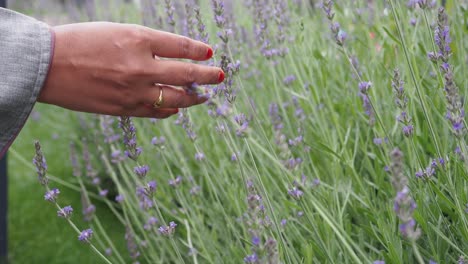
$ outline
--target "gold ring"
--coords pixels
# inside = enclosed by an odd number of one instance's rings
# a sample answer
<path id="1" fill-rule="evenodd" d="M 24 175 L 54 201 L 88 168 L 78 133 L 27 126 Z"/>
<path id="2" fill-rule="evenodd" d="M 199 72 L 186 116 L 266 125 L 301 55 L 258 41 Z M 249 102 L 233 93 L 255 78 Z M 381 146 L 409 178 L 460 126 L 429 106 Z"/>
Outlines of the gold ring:
<path id="1" fill-rule="evenodd" d="M 157 101 L 154 102 L 153 105 L 154 108 L 160 108 L 162 106 L 163 102 L 163 90 L 161 86 L 159 84 L 158 86 L 160 89 L 159 97 L 158 97 Z"/>

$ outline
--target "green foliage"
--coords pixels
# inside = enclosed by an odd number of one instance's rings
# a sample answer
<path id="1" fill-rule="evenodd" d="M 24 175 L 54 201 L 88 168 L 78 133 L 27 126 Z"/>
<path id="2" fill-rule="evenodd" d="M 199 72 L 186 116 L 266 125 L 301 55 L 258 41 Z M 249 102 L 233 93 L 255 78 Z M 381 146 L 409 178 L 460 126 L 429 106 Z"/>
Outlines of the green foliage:
<path id="1" fill-rule="evenodd" d="M 32 137 L 42 140 L 51 173 L 80 191 L 79 183 L 71 175 L 71 166 L 63 160 L 70 140 L 78 143 L 80 152 L 82 137 L 91 142 L 92 163 L 101 174 L 114 182 L 116 191 L 126 197 L 121 207 L 112 202 L 103 202 L 96 212 L 120 250 L 124 244 L 124 225 L 132 227 L 142 256 L 138 260 L 143 263 L 240 263 L 255 250 L 260 254 L 267 246 L 260 249 L 254 245 L 252 233 L 259 237 L 261 246 L 270 238 L 276 241 L 275 249 L 282 263 L 368 263 L 378 259 L 390 263 L 427 263 L 431 258 L 438 263 L 454 263 L 468 252 L 468 222 L 466 208 L 468 201 L 467 164 L 454 151 L 458 145 L 467 158 L 465 138 L 457 139 L 451 132 L 451 124 L 445 119 L 446 103 L 439 66 L 428 61 L 427 53 L 434 50 L 432 24 L 437 20 L 437 10 L 408 9 L 402 4 L 390 1 L 395 7 L 379 2 L 369 7 L 367 1 L 341 2 L 335 6 L 335 19 L 349 36 L 343 47 L 336 45 L 322 9 L 296 8 L 293 2 L 289 3 L 291 19 L 287 32 L 289 52 L 284 57 L 264 58 L 253 40 L 253 12 L 239 4 L 235 6 L 236 26 L 245 28 L 250 36 L 245 42 L 233 37 L 226 50 L 219 45 L 214 60 L 218 65 L 222 54 L 227 54 L 233 62 L 241 60 L 241 72 L 233 77 L 237 97 L 226 116 L 211 117 L 207 113 L 209 106 L 194 107 L 182 113 L 190 118 L 198 138 L 192 143 L 182 127 L 174 125 L 175 117 L 155 122 L 134 118 L 138 145 L 144 148 L 138 163 L 128 159 L 118 165 L 110 162 L 112 150 L 125 150 L 121 142 L 105 144 L 100 125 L 104 118 L 87 115 L 80 126 L 74 114 L 44 107 L 41 126 L 28 124 L 13 147 L 10 166 L 19 177 L 10 177 L 12 209 L 11 221 L 12 259 L 21 262 L 23 255 L 63 264 L 60 252 L 57 248 L 67 251 L 63 259 L 90 255 L 55 214 L 32 183 L 33 169 L 28 165 L 32 155 Z M 403 238 L 399 231 L 400 222 L 393 209 L 396 192 L 392 187 L 391 176 L 385 169 L 391 162 L 389 153 L 396 147 L 403 152 L 404 174 L 408 179 L 410 192 L 417 205 L 414 217 L 422 233 L 416 241 Z M 461 97 L 467 90 L 467 61 L 466 21 L 461 4 L 449 1 L 451 7 L 448 11 L 453 54 L 450 60 Z M 414 136 L 405 138 L 395 117 L 399 114 L 391 85 L 394 67 L 400 69 L 408 99 L 408 114 L 413 118 Z M 247 198 L 259 194 L 263 205 L 271 223 L 268 227 L 246 221 L 245 214 L 252 217 Z M 150 180 L 156 180 L 159 186 L 152 200 L 155 206 L 148 211 L 141 210 L 134 188 L 145 185 Z M 377 121 L 371 126 L 358 95 L 360 81 L 372 81 L 369 96 Z M 448 163 L 429 178 L 417 179 L 414 173 L 427 167 L 433 159 L 444 158 Z M 237 124 L 232 117 L 242 112 L 250 119 L 247 137 L 236 137 Z M 208 4 L 203 1 L 203 14 L 211 35 L 210 43 L 220 43 Z M 283 129 L 274 131 L 269 113 L 270 103 L 277 103 Z M 156 232 L 159 225 L 167 225 L 171 220 L 177 223 L 175 234 L 168 238 Z M 145 179 L 139 179 L 132 170 L 138 164 L 149 164 L 150 170 Z M 150 233 L 142 228 L 149 216 L 156 216 L 160 222 Z M 288 169 L 283 161 L 286 157 L 302 158 L 302 162 L 296 169 Z M 75 191 L 64 189 L 63 194 L 70 203 L 79 203 Z M 293 199 L 287 192 L 296 185 L 304 194 L 299 200 Z M 138 23 L 138 14 L 128 8 L 125 21 Z M 163 147 L 152 146 L 151 140 L 154 136 L 167 138 Z M 184 179 L 178 188 L 169 187 L 168 181 L 180 175 Z M 303 140 L 298 146 L 288 145 L 286 141 L 303 134 Z M 23 249 L 21 245 L 32 239 L 41 246 Z M 278 33 L 272 19 L 269 23 L 271 37 Z M 293 74 L 296 79 L 286 86 L 282 80 Z M 354 56 L 361 62 L 358 69 L 349 62 Z M 199 162 L 193 157 L 201 151 L 207 157 Z M 61 140 L 49 140 L 52 132 L 60 133 Z M 218 95 L 212 102 L 223 103 L 223 95 Z M 222 125 L 228 130 L 219 134 L 215 128 Z M 110 218 L 107 206 L 120 217 Z M 201 188 L 195 196 L 190 192 L 195 185 Z M 374 138 L 387 139 L 381 144 L 374 144 Z M 232 153 L 238 153 L 238 161 L 231 162 Z M 410 26 L 411 17 L 417 18 L 416 26 Z M 25 193 L 23 182 L 33 191 Z M 303 109 L 304 117 L 300 119 L 298 108 Z M 196 249 L 197 254 L 189 255 L 190 248 Z M 31 219 L 25 223 L 12 219 Z M 91 186 L 87 193 L 97 193 Z M 88 258 L 83 263 L 96 262 Z M 246 187 L 250 180 L 254 187 Z M 32 206 L 41 211 L 28 210 Z M 283 227 L 281 219 L 288 220 Z M 112 256 L 112 262 L 120 263 Z"/>

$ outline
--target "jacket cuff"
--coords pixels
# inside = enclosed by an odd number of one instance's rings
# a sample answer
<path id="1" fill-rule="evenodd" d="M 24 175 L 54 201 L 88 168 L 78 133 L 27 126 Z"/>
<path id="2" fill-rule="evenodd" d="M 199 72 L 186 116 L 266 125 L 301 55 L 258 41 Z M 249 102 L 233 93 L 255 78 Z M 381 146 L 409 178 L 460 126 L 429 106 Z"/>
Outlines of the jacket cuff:
<path id="1" fill-rule="evenodd" d="M 34 19 L 12 11 L 0 8 L 0 57 L 2 61 L 0 68 L 0 74 L 2 78 L 0 81 L 0 159 L 4 155 L 6 151 L 13 142 L 28 118 L 44 84 L 53 58 L 55 35 L 51 27 Z"/>

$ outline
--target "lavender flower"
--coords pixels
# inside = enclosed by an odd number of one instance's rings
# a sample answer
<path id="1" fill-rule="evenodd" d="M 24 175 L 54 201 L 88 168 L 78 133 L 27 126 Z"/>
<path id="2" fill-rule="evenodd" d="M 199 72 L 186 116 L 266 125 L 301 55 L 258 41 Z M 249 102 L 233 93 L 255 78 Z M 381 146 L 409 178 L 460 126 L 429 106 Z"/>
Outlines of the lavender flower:
<path id="1" fill-rule="evenodd" d="M 283 81 L 283 83 L 287 86 L 291 85 L 296 79 L 295 75 L 289 75 L 285 77 Z"/>
<path id="2" fill-rule="evenodd" d="M 94 169 L 92 164 L 88 144 L 86 139 L 83 139 L 82 141 L 83 155 L 83 160 L 85 164 L 86 172 L 86 176 L 92 179 L 93 184 L 98 185 L 99 183 L 99 182 L 96 184 L 95 183 L 95 181 L 94 181 L 97 175 L 97 173 Z"/>
<path id="3" fill-rule="evenodd" d="M 362 81 L 364 82 L 359 82 L 358 87 L 359 85 L 359 91 L 363 94 L 368 94 L 368 92 L 372 86 L 372 83 L 369 81 Z"/>
<path id="4" fill-rule="evenodd" d="M 244 262 L 247 263 L 258 263 L 258 258 L 256 253 L 254 253 L 254 254 L 246 256 L 244 259 Z"/>
<path id="5" fill-rule="evenodd" d="M 251 255 L 247 256 L 246 259 L 258 261 L 262 263 L 265 258 L 265 263 L 278 263 L 278 256 L 273 252 L 276 252 L 276 241 L 273 239 L 268 239 L 263 246 L 262 243 L 263 238 L 268 233 L 265 229 L 269 228 L 273 224 L 267 214 L 266 216 L 265 208 L 263 204 L 262 198 L 256 191 L 252 181 L 247 181 L 247 188 L 248 192 L 247 197 L 247 203 L 248 209 L 246 213 L 244 213 L 243 217 L 250 233 L 252 242 Z M 256 262 L 248 262 L 251 263 L 258 263 Z"/>
<path id="6" fill-rule="evenodd" d="M 85 193 L 84 194 L 84 190 L 81 194 L 82 212 L 84 219 L 84 221 L 91 221 L 94 216 L 96 209 L 96 207 L 92 204 L 91 204 L 89 199 Z"/>
<path id="7" fill-rule="evenodd" d="M 142 210 L 147 211 L 152 208 L 153 208 L 154 204 L 152 200 L 147 196 L 141 196 L 139 201 L 139 205 Z"/>
<path id="8" fill-rule="evenodd" d="M 108 190 L 106 189 L 101 190 L 99 191 L 99 195 L 102 197 L 106 197 L 108 193 Z"/>
<path id="9" fill-rule="evenodd" d="M 169 31 L 174 32 L 175 24 L 174 14 L 175 8 L 171 0 L 164 0 L 165 4 L 165 12 L 167 16 L 167 21 L 166 19 L 167 24 L 171 26 L 169 30 Z"/>
<path id="10" fill-rule="evenodd" d="M 303 193 L 303 192 L 296 187 L 291 188 L 293 189 L 288 190 L 288 194 L 294 198 L 294 199 L 298 200 L 302 197 Z"/>
<path id="11" fill-rule="evenodd" d="M 401 77 L 399 70 L 395 68 L 394 74 L 391 85 L 395 96 L 395 103 L 401 112 L 397 117 L 398 121 L 403 124 L 402 131 L 405 137 L 409 137 L 413 135 L 414 130 L 411 117 L 407 113 L 408 99 L 405 92 L 404 87 L 404 83 Z"/>
<path id="12" fill-rule="evenodd" d="M 336 22 L 333 22 L 334 16 L 335 15 L 332 9 L 333 4 L 333 0 L 325 0 L 322 5 L 322 9 L 323 9 L 327 17 L 330 22 L 330 28 L 334 36 L 335 41 L 339 46 L 343 46 L 345 41 L 347 37 L 347 33 L 340 28 L 340 24 Z"/>
<path id="13" fill-rule="evenodd" d="M 205 43 L 208 43 L 209 38 L 206 29 L 206 27 L 201 17 L 200 11 L 200 7 L 198 6 L 197 5 L 194 9 L 195 14 L 195 18 L 197 22 L 197 25 L 198 33 L 195 38 L 196 39 Z"/>
<path id="14" fill-rule="evenodd" d="M 359 82 L 358 86 L 359 88 L 359 94 L 358 94 L 361 98 L 363 103 L 363 107 L 365 111 L 366 115 L 370 116 L 369 117 L 369 124 L 372 126 L 375 120 L 374 114 L 370 100 L 368 96 L 368 92 L 372 86 L 372 83 L 368 81 L 362 81 L 364 82 Z"/>
<path id="15" fill-rule="evenodd" d="M 313 180 L 312 185 L 314 187 L 320 185 L 321 181 L 320 183 L 320 179 L 317 178 Z"/>
<path id="16" fill-rule="evenodd" d="M 80 235 L 78 237 L 79 241 L 85 242 L 86 243 L 90 243 L 90 241 L 92 237 L 93 233 L 92 229 L 88 229 L 81 231 Z"/>
<path id="17" fill-rule="evenodd" d="M 132 231 L 129 227 L 126 227 L 125 238 L 125 239 L 127 242 L 127 247 L 130 257 L 134 260 L 135 260 L 140 256 L 140 252 L 138 250 L 138 245 L 136 244 L 135 237 Z"/>
<path id="18" fill-rule="evenodd" d="M 107 248 L 105 249 L 105 253 L 107 256 L 111 256 L 112 254 L 112 249 L 111 248 Z"/>
<path id="19" fill-rule="evenodd" d="M 130 117 L 128 117 L 122 116 L 121 118 L 120 116 L 120 121 L 119 125 L 120 127 L 123 131 L 124 138 L 123 139 L 125 145 L 127 149 L 125 152 L 125 155 L 130 158 L 136 161 L 142 151 L 141 147 L 137 147 L 136 136 L 136 130 Z"/>
<path id="20" fill-rule="evenodd" d="M 179 112 L 178 117 L 178 118 L 175 122 L 176 125 L 181 125 L 186 132 L 187 135 L 189 139 L 193 142 L 197 139 L 197 135 L 193 129 L 193 125 L 194 126 L 188 114 L 187 109 L 183 109 Z"/>
<path id="21" fill-rule="evenodd" d="M 35 156 L 33 160 L 33 164 L 35 165 L 37 174 L 38 174 L 38 179 L 40 183 L 45 187 L 48 183 L 48 177 L 46 176 L 47 170 L 47 165 L 46 160 L 42 152 L 41 147 L 39 141 L 35 141 Z"/>
<path id="22" fill-rule="evenodd" d="M 200 161 L 204 160 L 205 158 L 205 154 L 202 152 L 197 152 L 195 155 L 195 160 Z"/>
<path id="23" fill-rule="evenodd" d="M 70 144 L 70 159 L 72 166 L 73 172 L 73 176 L 77 177 L 81 176 L 81 170 L 77 157 L 75 144 L 73 142 L 71 143 Z"/>
<path id="24" fill-rule="evenodd" d="M 154 181 L 149 181 L 146 186 L 146 191 L 150 194 L 154 193 L 156 191 L 157 185 L 156 181 L 152 180 Z"/>
<path id="25" fill-rule="evenodd" d="M 190 189 L 189 193 L 192 195 L 196 195 L 200 192 L 201 188 L 201 187 L 197 185 L 195 186 L 194 186 Z"/>
<path id="26" fill-rule="evenodd" d="M 196 35 L 195 30 L 195 22 L 196 22 L 193 16 L 194 9 L 193 6 L 195 3 L 192 1 L 185 0 L 185 14 L 183 28 L 184 35 L 188 36 L 188 37 L 193 39 Z"/>
<path id="27" fill-rule="evenodd" d="M 92 204 L 87 205 L 89 206 L 84 207 L 83 211 L 82 211 L 84 219 L 84 221 L 91 221 L 94 216 L 96 209 L 96 207 Z"/>
<path id="28" fill-rule="evenodd" d="M 149 166 L 147 165 L 140 165 L 142 166 L 138 166 L 134 167 L 134 170 L 135 174 L 141 178 L 144 178 L 147 174 L 149 170 Z"/>
<path id="29" fill-rule="evenodd" d="M 238 127 L 236 130 L 236 135 L 240 137 L 244 137 L 247 136 L 247 131 L 249 127 L 249 121 L 245 115 L 245 114 L 242 113 L 235 116 L 234 117 L 235 122 L 237 123 Z"/>
<path id="30" fill-rule="evenodd" d="M 416 208 L 416 203 L 410 195 L 410 191 L 407 185 L 408 181 L 403 172 L 403 153 L 399 149 L 395 148 L 390 154 L 392 162 L 390 166 L 390 170 L 392 177 L 392 184 L 394 188 L 397 193 L 394 203 L 394 210 L 396 214 L 400 220 L 400 227 L 399 225 L 400 232 L 404 237 L 411 240 L 415 240 L 419 237 L 421 232 L 419 228 L 416 227 L 416 223 L 413 217 L 413 213 Z"/>
<path id="31" fill-rule="evenodd" d="M 181 184 L 182 180 L 182 177 L 180 176 L 178 176 L 174 179 L 170 179 L 169 181 L 169 185 L 173 187 L 177 187 Z"/>
<path id="32" fill-rule="evenodd" d="M 286 219 L 282 219 L 280 223 L 282 224 L 280 225 L 284 227 L 287 223 L 287 220 Z"/>
<path id="33" fill-rule="evenodd" d="M 70 216 L 71 216 L 73 212 L 73 208 L 70 206 L 66 206 L 57 211 L 57 216 L 59 217 L 66 218 L 70 218 Z"/>
<path id="34" fill-rule="evenodd" d="M 53 188 L 45 193 L 44 198 L 46 200 L 50 202 L 55 203 L 56 200 L 60 192 L 59 189 L 55 188 Z"/>
<path id="35" fill-rule="evenodd" d="M 115 199 L 116 202 L 121 203 L 124 201 L 124 196 L 121 194 L 120 194 L 116 196 Z"/>
<path id="36" fill-rule="evenodd" d="M 372 263 L 374 264 L 385 264 L 385 261 L 381 260 L 377 260 Z"/>
<path id="37" fill-rule="evenodd" d="M 326 14 L 327 17 L 330 21 L 333 20 L 335 14 L 334 13 L 332 9 L 333 5 L 333 1 L 331 0 L 325 0 L 322 5 L 322 8 Z"/>
<path id="38" fill-rule="evenodd" d="M 381 138 L 374 138 L 373 141 L 374 144 L 377 145 L 382 145 L 383 141 L 383 139 Z"/>
<path id="39" fill-rule="evenodd" d="M 159 222 L 157 218 L 153 217 L 150 217 L 147 221 L 145 225 L 144 224 L 144 229 L 149 231 L 150 230 Z"/>
<path id="40" fill-rule="evenodd" d="M 464 125 L 464 117 L 465 113 L 463 103 L 460 97 L 458 88 L 454 80 L 452 66 L 448 63 L 451 52 L 450 44 L 451 42 L 449 24 L 447 15 L 444 8 L 440 8 L 438 12 L 438 20 L 434 35 L 435 41 L 438 48 L 438 54 L 436 55 L 432 53 L 428 55 L 432 61 L 441 60 L 442 62 L 440 69 L 444 77 L 444 89 L 446 94 L 447 106 L 447 111 L 446 118 L 452 123 L 452 133 L 458 138 L 462 138 L 466 132 Z"/>
<path id="41" fill-rule="evenodd" d="M 116 150 L 111 153 L 111 162 L 114 163 L 118 163 L 124 160 L 125 158 L 125 156 L 123 156 L 121 151 L 120 150 Z"/>
<path id="42" fill-rule="evenodd" d="M 104 142 L 109 144 L 112 143 L 116 142 L 120 139 L 120 135 L 116 134 L 116 133 L 113 126 L 114 126 L 115 118 L 111 116 L 102 115 L 101 118 L 100 124 L 100 128 L 104 137 Z"/>
<path id="43" fill-rule="evenodd" d="M 468 264 L 468 260 L 463 256 L 460 256 L 458 260 L 457 264 Z"/>
<path id="44" fill-rule="evenodd" d="M 171 221 L 168 226 L 163 226 L 159 227 L 158 231 L 163 235 L 168 236 L 172 235 L 175 231 L 175 229 L 177 225 L 172 221 Z"/>

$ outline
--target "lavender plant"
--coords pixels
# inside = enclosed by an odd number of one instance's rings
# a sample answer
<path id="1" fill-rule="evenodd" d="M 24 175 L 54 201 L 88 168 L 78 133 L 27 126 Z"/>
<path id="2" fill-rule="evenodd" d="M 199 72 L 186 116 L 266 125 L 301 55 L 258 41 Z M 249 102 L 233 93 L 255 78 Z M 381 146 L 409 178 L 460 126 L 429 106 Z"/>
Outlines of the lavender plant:
<path id="1" fill-rule="evenodd" d="M 125 117 L 87 116 L 75 122 L 77 130 L 62 132 L 44 113 L 39 121 L 31 120 L 31 125 L 52 126 L 64 138 L 50 139 L 57 148 L 72 141 L 70 166 L 64 165 L 59 154 L 48 156 L 50 170 L 60 175 L 70 189 L 48 189 L 45 199 L 56 203 L 75 189 L 83 200 L 82 212 L 87 221 L 77 233 L 86 245 L 93 245 L 112 263 L 426 263 L 461 263 L 467 258 L 468 224 L 467 213 L 468 193 L 463 106 L 468 44 L 464 37 L 463 4 L 456 1 L 442 11 L 432 7 L 432 1 L 322 1 L 251 0 L 239 1 L 201 0 L 176 0 L 164 1 L 146 0 L 138 7 L 126 2 L 113 17 L 120 22 L 139 23 L 155 26 L 162 20 L 162 29 L 186 35 L 213 45 L 215 49 L 214 60 L 207 63 L 222 66 L 226 73 L 225 83 L 217 87 L 193 85 L 190 91 L 208 93 L 211 97 L 206 105 L 182 110 L 177 118 L 158 121 Z M 38 154 L 35 159 L 40 182 L 46 186 L 57 186 L 59 177 L 48 177 L 44 157 Z M 59 218 L 79 220 L 78 198 L 74 207 L 62 206 L 56 211 Z M 94 14 L 102 20 L 102 7 L 96 0 Z M 429 32 L 422 18 L 437 22 Z M 114 218 L 102 217 L 109 211 Z M 454 145 L 458 146 L 459 154 L 453 152 Z M 412 25 L 408 22 L 413 18 L 418 21 Z"/>

